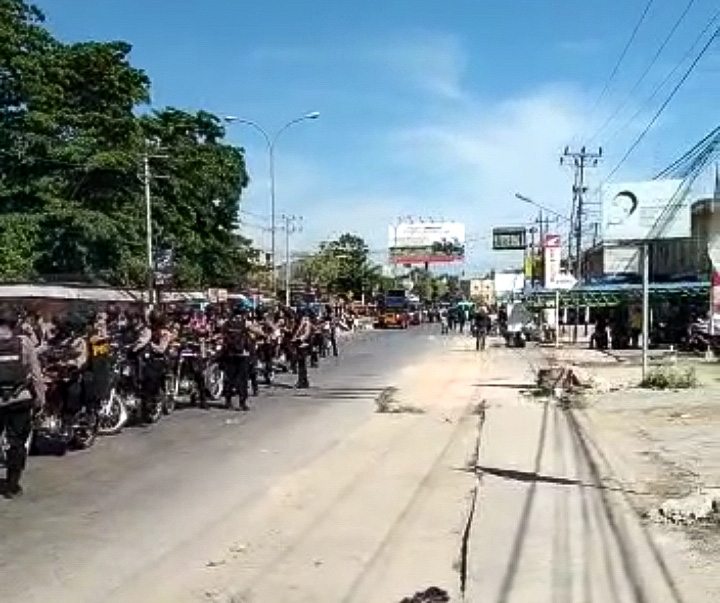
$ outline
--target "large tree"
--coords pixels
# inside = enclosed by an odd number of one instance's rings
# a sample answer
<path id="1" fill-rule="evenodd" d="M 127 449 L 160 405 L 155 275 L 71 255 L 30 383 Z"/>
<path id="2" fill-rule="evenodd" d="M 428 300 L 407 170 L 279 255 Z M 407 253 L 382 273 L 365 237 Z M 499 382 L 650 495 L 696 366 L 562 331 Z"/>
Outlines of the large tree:
<path id="1" fill-rule="evenodd" d="M 307 284 L 318 285 L 329 292 L 350 295 L 357 297 L 364 293 L 371 294 L 381 281 L 380 267 L 370 261 L 368 247 L 363 239 L 356 235 L 347 233 L 342 235 L 337 239 L 322 243 L 318 251 L 304 260 L 301 270 Z"/>
<path id="2" fill-rule="evenodd" d="M 234 233 L 240 195 L 247 182 L 243 152 L 222 142 L 224 133 L 218 119 L 205 112 L 190 113 L 169 109 L 138 118 L 139 111 L 149 98 L 149 77 L 129 63 L 130 45 L 123 42 L 90 42 L 63 45 L 44 29 L 42 13 L 22 0 L 0 0 L 0 157 L 0 277 L 5 280 L 43 275 L 81 275 L 127 285 L 146 282 L 144 203 L 140 176 L 143 157 L 148 150 L 148 139 L 158 144 L 153 153 L 168 159 L 152 158 L 153 172 L 163 179 L 153 179 L 156 245 L 173 251 L 176 285 L 236 285 L 247 264 L 248 244 Z"/>

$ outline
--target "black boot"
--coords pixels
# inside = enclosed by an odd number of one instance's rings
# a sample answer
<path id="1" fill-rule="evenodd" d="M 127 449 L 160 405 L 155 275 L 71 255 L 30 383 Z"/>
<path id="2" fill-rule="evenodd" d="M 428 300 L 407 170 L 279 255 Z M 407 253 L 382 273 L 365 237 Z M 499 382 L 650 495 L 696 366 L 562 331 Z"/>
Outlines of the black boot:
<path id="1" fill-rule="evenodd" d="M 8 469 L 7 473 L 6 486 L 5 490 L 3 494 L 5 498 L 10 499 L 16 498 L 22 495 L 23 491 L 20 483 L 21 471 Z"/>

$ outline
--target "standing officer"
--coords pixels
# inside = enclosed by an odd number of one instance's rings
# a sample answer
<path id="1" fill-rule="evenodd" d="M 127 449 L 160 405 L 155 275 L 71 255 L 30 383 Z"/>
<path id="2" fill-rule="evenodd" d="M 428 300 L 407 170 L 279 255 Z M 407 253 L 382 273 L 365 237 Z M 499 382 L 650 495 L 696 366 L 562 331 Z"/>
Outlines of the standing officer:
<path id="1" fill-rule="evenodd" d="M 27 454 L 26 444 L 31 432 L 33 408 L 41 408 L 45 401 L 45 389 L 39 362 L 33 345 L 26 336 L 16 334 L 17 314 L 3 310 L 0 314 L 0 433 L 4 432 L 6 441 L 6 486 L 4 492 L 5 498 L 14 498 L 22 493 L 20 482 L 21 476 L 26 464 Z"/>
<path id="2" fill-rule="evenodd" d="M 297 368 L 298 378 L 296 386 L 299 389 L 308 389 L 309 385 L 307 361 L 308 349 L 310 348 L 312 333 L 312 327 L 309 315 L 306 314 L 301 317 L 292 337 L 297 361 Z"/>
<path id="3" fill-rule="evenodd" d="M 248 393 L 248 382 L 251 376 L 250 369 L 251 355 L 253 343 L 251 337 L 263 334 L 260 330 L 248 324 L 243 307 L 234 308 L 232 318 L 226 322 L 223 328 L 223 349 L 221 354 L 225 373 L 225 389 L 224 393 L 226 408 L 232 408 L 232 399 L 236 394 L 239 399 L 238 410 L 249 411 L 247 403 Z"/>

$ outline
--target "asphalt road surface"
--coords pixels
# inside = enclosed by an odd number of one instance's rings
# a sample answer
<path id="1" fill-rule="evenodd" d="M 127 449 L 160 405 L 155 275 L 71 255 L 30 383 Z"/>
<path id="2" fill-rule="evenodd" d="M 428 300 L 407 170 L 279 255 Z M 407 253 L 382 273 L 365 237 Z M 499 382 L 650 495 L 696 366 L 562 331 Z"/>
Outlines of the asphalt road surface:
<path id="1" fill-rule="evenodd" d="M 294 391 L 291 376 L 281 377 L 277 386 L 261 390 L 260 396 L 252 400 L 252 412 L 244 413 L 222 410 L 181 409 L 152 427 L 128 427 L 119 435 L 100 439 L 91 450 L 71 453 L 64 458 L 31 457 L 24 484 L 26 492 L 21 499 L 0 503 L 0 601 L 24 602 L 99 602 L 144 574 L 144 570 L 187 543 L 220 517 L 237 512 L 259 500 L 277 479 L 314 460 L 369 417 L 377 394 L 392 381 L 392 374 L 437 344 L 427 326 L 403 332 L 362 332 L 344 346 L 339 359 L 325 359 L 318 370 L 311 371 L 312 390 Z"/>

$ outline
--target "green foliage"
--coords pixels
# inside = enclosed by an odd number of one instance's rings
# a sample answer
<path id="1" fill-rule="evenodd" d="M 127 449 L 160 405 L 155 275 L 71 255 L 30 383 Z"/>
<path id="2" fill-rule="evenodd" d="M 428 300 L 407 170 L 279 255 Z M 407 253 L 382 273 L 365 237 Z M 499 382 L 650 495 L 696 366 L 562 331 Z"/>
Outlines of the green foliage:
<path id="1" fill-rule="evenodd" d="M 150 153 L 164 157 L 152 158 L 152 182 L 155 247 L 173 252 L 176 286 L 237 286 L 248 267 L 249 242 L 234 234 L 241 193 L 248 181 L 243 151 L 223 143 L 224 131 L 218 118 L 204 111 L 193 113 L 169 109 L 138 117 L 138 109 L 150 99 L 150 82 L 145 73 L 129 64 L 130 45 L 124 42 L 86 42 L 68 45 L 56 40 L 43 28 L 43 16 L 37 9 L 21 0 L 0 0 L 0 139 L 0 280 L 27 279 L 40 275 L 77 275 L 124 285 L 142 285 L 146 280 L 144 197 L 139 173 L 149 138 L 157 144 Z"/>
<path id="2" fill-rule="evenodd" d="M 360 297 L 362 293 L 371 294 L 379 285 L 382 279 L 379 266 L 375 265 L 370 261 L 368 248 L 364 240 L 359 236 L 345 233 L 335 240 L 327 242 L 321 244 L 318 252 L 310 256 L 303 261 L 299 271 L 300 276 L 309 285 L 314 285 L 332 293 L 350 295 L 356 298 Z"/>
<path id="3" fill-rule="evenodd" d="M 686 369 L 679 369 L 675 367 L 661 367 L 650 371 L 640 385 L 643 388 L 660 390 L 669 389 L 688 389 L 697 387 L 699 382 L 694 368 L 690 367 Z"/>

